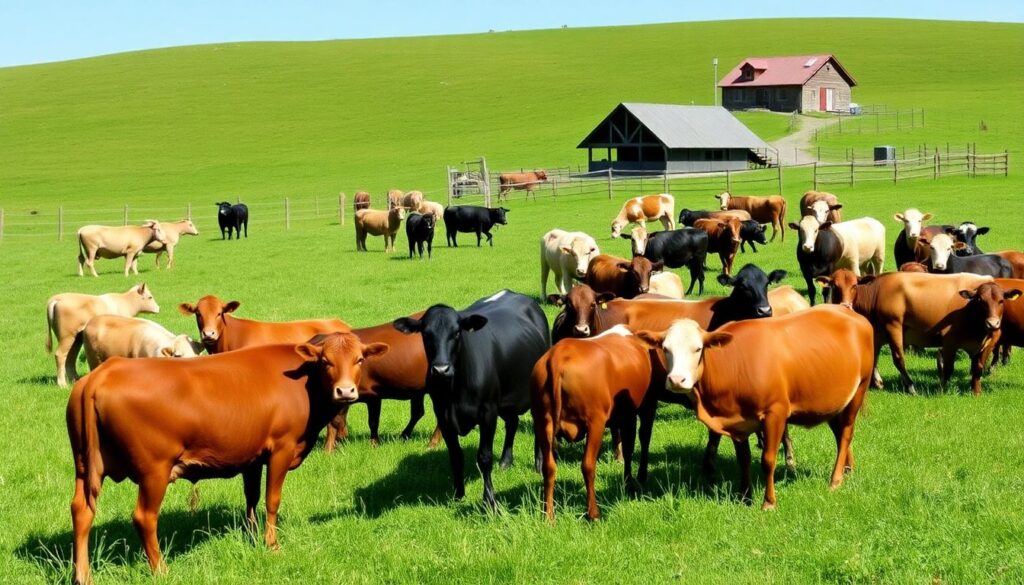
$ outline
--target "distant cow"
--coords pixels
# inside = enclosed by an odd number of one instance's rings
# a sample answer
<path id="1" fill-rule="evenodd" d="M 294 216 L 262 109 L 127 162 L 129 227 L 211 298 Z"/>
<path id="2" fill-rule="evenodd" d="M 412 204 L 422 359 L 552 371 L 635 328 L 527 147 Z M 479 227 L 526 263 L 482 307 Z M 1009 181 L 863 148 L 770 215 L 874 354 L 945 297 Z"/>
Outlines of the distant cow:
<path id="1" fill-rule="evenodd" d="M 434 236 L 435 226 L 435 216 L 430 214 L 411 213 L 406 220 L 406 229 L 409 251 L 409 258 L 413 258 L 414 250 L 418 248 L 419 258 L 422 259 L 424 244 L 426 244 L 428 258 L 432 257 L 432 241 Z"/>
<path id="2" fill-rule="evenodd" d="M 94 317 L 89 321 L 82 333 L 85 352 L 91 369 L 95 369 L 101 363 L 115 356 L 130 358 L 155 357 L 168 357 L 189 358 L 196 357 L 205 349 L 202 344 L 183 334 L 175 335 L 159 324 L 149 320 L 106 314 Z"/>
<path id="3" fill-rule="evenodd" d="M 190 219 L 184 219 L 176 222 L 161 222 L 161 227 L 165 237 L 163 241 L 158 240 L 154 240 L 147 244 L 143 251 L 157 254 L 155 260 L 157 269 L 160 269 L 160 258 L 166 252 L 168 259 L 166 267 L 169 271 L 173 268 L 174 260 L 174 250 L 182 235 L 199 235 L 199 231 Z M 137 274 L 137 267 L 133 266 L 133 270 Z M 135 260 L 137 264 L 138 255 Z"/>
<path id="4" fill-rule="evenodd" d="M 674 215 L 674 198 L 671 194 L 663 193 L 664 194 L 634 197 L 626 201 L 611 224 L 611 238 L 618 238 L 626 226 L 631 223 L 635 223 L 642 227 L 646 227 L 646 220 L 659 220 L 665 230 L 670 230 L 675 228 Z"/>
<path id="5" fill-rule="evenodd" d="M 827 221 L 835 223 L 841 222 L 841 211 L 842 206 L 834 194 L 827 192 L 821 192 L 812 190 L 805 193 L 801 199 L 800 204 L 800 216 L 814 215 L 821 224 Z"/>
<path id="6" fill-rule="evenodd" d="M 502 207 L 496 208 L 489 208 L 477 206 L 450 206 L 444 210 L 444 219 L 447 243 L 451 247 L 457 247 L 457 233 L 475 233 L 477 237 L 478 248 L 481 244 L 481 234 L 486 235 L 489 245 L 493 248 L 493 237 L 489 230 L 495 225 L 508 225 L 506 214 L 510 211 Z"/>
<path id="7" fill-rule="evenodd" d="M 218 202 L 218 222 L 222 235 L 222 241 L 226 233 L 228 241 L 232 239 L 232 229 L 237 239 L 241 239 L 243 227 L 246 239 L 249 216 L 248 207 L 242 203 L 238 203 L 233 205 L 228 202 Z"/>
<path id="8" fill-rule="evenodd" d="M 402 200 L 404 196 L 404 192 L 396 189 L 388 190 L 387 196 L 388 206 L 388 211 L 402 206 Z"/>
<path id="9" fill-rule="evenodd" d="M 730 210 L 726 211 L 718 210 L 696 210 L 682 209 L 679 214 L 679 224 L 683 226 L 692 227 L 697 219 L 737 219 L 741 221 L 746 221 L 752 219 L 749 212 L 742 210 Z"/>
<path id="10" fill-rule="evenodd" d="M 919 244 L 927 247 L 929 251 L 931 272 L 942 274 L 969 273 L 991 276 L 1001 278 L 1009 278 L 1014 276 L 1013 265 L 1005 258 L 996 254 L 984 254 L 960 257 L 955 254 L 955 249 L 961 249 L 966 245 L 961 242 L 957 242 L 949 235 L 942 233 L 934 236 L 929 239 L 923 236 L 919 240 Z"/>
<path id="11" fill-rule="evenodd" d="M 424 200 L 420 205 L 418 211 L 422 214 L 432 214 L 435 218 L 435 226 L 441 223 L 443 219 L 444 210 L 444 206 L 435 202 Z"/>
<path id="12" fill-rule="evenodd" d="M 547 181 L 547 176 L 544 170 L 518 173 L 504 173 L 499 175 L 499 190 L 498 199 L 500 203 L 503 199 L 508 202 L 508 193 L 513 190 L 523 190 L 527 191 L 527 198 L 531 195 L 535 196 L 535 192 L 538 184 Z"/>
<path id="13" fill-rule="evenodd" d="M 635 256 L 629 260 L 605 254 L 599 254 L 591 259 L 584 279 L 585 283 L 599 293 L 606 292 L 627 299 L 649 292 L 651 273 L 664 269 L 664 263 L 660 261 L 654 263 L 642 256 Z"/>
<path id="14" fill-rule="evenodd" d="M 741 241 L 740 235 L 741 227 L 741 221 L 734 219 L 727 220 L 707 219 L 702 219 L 695 222 L 694 227 L 706 232 L 708 236 L 708 253 L 718 253 L 721 261 L 723 273 L 727 275 L 731 274 L 735 257 L 739 250 Z"/>
<path id="15" fill-rule="evenodd" d="M 79 245 L 78 272 L 79 276 L 84 276 L 83 265 L 87 265 L 94 277 L 98 276 L 95 267 L 96 257 L 109 259 L 125 257 L 124 276 L 128 276 L 131 269 L 138 275 L 136 260 L 146 247 L 153 242 L 164 242 L 166 236 L 159 221 L 147 219 L 141 226 L 117 226 L 87 225 L 79 229 L 77 233 Z"/>
<path id="16" fill-rule="evenodd" d="M 691 278 L 686 294 L 691 294 L 695 284 L 699 284 L 698 294 L 702 295 L 704 291 L 704 267 L 708 250 L 709 242 L 707 232 L 694 228 L 687 228 L 649 233 L 642 227 L 632 229 L 630 236 L 634 256 L 639 254 L 654 262 L 663 262 L 665 267 L 674 268 L 687 267 Z"/>
<path id="17" fill-rule="evenodd" d="M 362 209 L 369 209 L 371 205 L 371 196 L 369 192 L 363 191 L 359 191 L 354 194 L 353 203 L 354 208 L 352 212 L 357 212 Z"/>
<path id="18" fill-rule="evenodd" d="M 550 346 L 547 320 L 539 305 L 528 297 L 504 289 L 491 297 L 477 301 L 461 312 L 444 305 L 431 306 L 420 319 L 404 318 L 394 321 L 395 328 L 406 334 L 421 333 L 428 364 L 427 387 L 449 456 L 456 500 L 464 497 L 464 461 L 459 436 L 465 436 L 476 426 L 480 427 L 477 461 L 484 482 L 484 501 L 492 510 L 498 507 L 491 479 L 493 460 L 493 446 L 498 418 L 504 419 L 506 431 L 500 463 L 503 468 L 512 465 L 513 444 L 520 415 L 530 408 L 529 380 L 532 367 Z"/>
<path id="19" fill-rule="evenodd" d="M 715 196 L 721 203 L 721 210 L 743 210 L 749 212 L 752 219 L 762 224 L 770 224 L 773 229 L 771 241 L 775 239 L 777 232 L 782 231 L 782 241 L 784 241 L 785 231 L 785 217 L 787 209 L 787 201 L 782 197 L 777 195 L 769 196 L 734 196 L 727 191 Z"/>
<path id="20" fill-rule="evenodd" d="M 552 229 L 542 237 L 540 245 L 541 280 L 542 298 L 547 298 L 547 281 L 549 272 L 554 274 L 556 291 L 563 296 L 572 286 L 573 279 L 585 279 L 588 266 L 592 258 L 600 254 L 596 241 L 584 232 L 569 232 L 559 229 Z"/>
<path id="21" fill-rule="evenodd" d="M 406 211 L 408 213 L 418 211 L 424 200 L 423 192 L 414 190 L 405 193 L 402 199 L 402 206 Z"/>
<path id="22" fill-rule="evenodd" d="M 277 516 L 286 474 L 300 465 L 316 444 L 320 432 L 342 404 L 355 400 L 364 363 L 388 351 L 386 344 L 363 345 L 352 333 L 337 333 L 324 338 L 323 342 L 266 346 L 189 360 L 144 359 L 110 359 L 74 386 L 66 411 L 67 428 L 74 462 L 74 495 L 71 506 L 75 582 L 90 583 L 88 538 L 97 509 L 97 501 L 105 476 L 117 482 L 129 478 L 140 487 L 133 521 L 153 572 L 166 571 L 158 543 L 157 522 L 168 484 L 178 479 L 192 481 L 242 475 L 246 505 L 245 520 L 249 529 L 256 529 L 256 513 L 264 466 L 266 470 L 266 546 L 277 550 Z"/>
<path id="23" fill-rule="evenodd" d="M 1007 250 L 994 253 L 997 256 L 1001 257 L 1010 264 L 1012 272 L 1012 278 L 1020 279 L 1024 279 L 1024 252 L 1013 250 Z"/>
<path id="24" fill-rule="evenodd" d="M 366 240 L 368 235 L 384 237 L 385 253 L 395 251 L 395 243 L 402 221 L 405 217 L 405 211 L 400 205 L 393 207 L 388 211 L 368 209 L 359 210 L 355 215 L 355 231 L 357 251 L 367 251 Z"/>
<path id="25" fill-rule="evenodd" d="M 57 372 L 56 377 L 58 386 L 65 387 L 77 379 L 76 362 L 83 341 L 80 334 L 90 320 L 95 316 L 109 314 L 127 317 L 133 317 L 140 313 L 159 313 L 159 308 L 149 288 L 144 284 L 140 284 L 123 293 L 110 293 L 98 296 L 75 293 L 64 293 L 52 296 L 47 302 L 46 307 L 47 327 L 46 346 L 47 353 L 53 351 L 51 333 L 57 340 L 55 355 Z"/>

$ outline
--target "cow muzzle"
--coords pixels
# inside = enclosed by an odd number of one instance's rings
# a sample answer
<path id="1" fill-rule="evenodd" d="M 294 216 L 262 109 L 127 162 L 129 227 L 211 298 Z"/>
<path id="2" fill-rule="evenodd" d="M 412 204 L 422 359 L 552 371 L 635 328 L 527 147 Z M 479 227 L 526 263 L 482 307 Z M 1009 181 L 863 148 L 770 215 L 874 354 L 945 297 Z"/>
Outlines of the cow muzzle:
<path id="1" fill-rule="evenodd" d="M 586 274 L 586 269 L 581 269 L 577 268 L 575 272 L 576 277 L 580 279 L 581 279 L 585 278 Z"/>
<path id="2" fill-rule="evenodd" d="M 453 377 L 453 370 L 450 364 L 438 364 L 432 366 L 432 373 L 439 376 L 448 377 Z"/>
<path id="3" fill-rule="evenodd" d="M 811 244 L 805 244 L 801 246 L 801 247 L 803 251 L 809 253 L 813 253 L 814 251 L 814 246 Z"/>
<path id="4" fill-rule="evenodd" d="M 649 292 L 649 286 L 641 286 L 637 288 L 641 294 L 645 294 Z"/>
<path id="5" fill-rule="evenodd" d="M 574 328 L 574 334 L 579 337 L 586 337 L 590 335 L 590 327 L 587 325 L 576 325 Z"/>
<path id="6" fill-rule="evenodd" d="M 990 331 L 994 331 L 999 329 L 1001 325 L 1001 319 L 990 318 L 985 321 L 986 328 Z"/>
<path id="7" fill-rule="evenodd" d="M 688 376 L 676 375 L 669 375 L 667 378 L 667 389 L 674 392 L 683 393 L 688 393 L 692 392 L 694 385 L 692 378 Z"/>
<path id="8" fill-rule="evenodd" d="M 216 331 L 202 331 L 202 342 L 213 342 L 218 339 L 218 335 Z"/>
<path id="9" fill-rule="evenodd" d="M 352 386 L 336 386 L 333 390 L 333 398 L 335 402 L 344 403 L 353 402 L 358 399 L 358 391 L 356 387 Z"/>
<path id="10" fill-rule="evenodd" d="M 758 317 L 772 317 L 772 309 L 770 305 L 766 306 L 756 307 L 755 311 Z"/>

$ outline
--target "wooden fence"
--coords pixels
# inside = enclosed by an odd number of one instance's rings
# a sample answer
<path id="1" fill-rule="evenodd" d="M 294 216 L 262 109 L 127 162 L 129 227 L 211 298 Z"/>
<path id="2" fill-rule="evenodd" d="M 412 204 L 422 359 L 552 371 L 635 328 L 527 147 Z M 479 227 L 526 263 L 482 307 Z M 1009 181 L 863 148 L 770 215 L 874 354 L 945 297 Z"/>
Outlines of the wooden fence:
<path id="1" fill-rule="evenodd" d="M 895 183 L 904 180 L 927 178 L 934 179 L 951 176 L 1008 175 L 1009 156 L 1007 151 L 997 154 L 975 154 L 967 152 L 947 156 L 937 151 L 930 156 L 914 158 L 895 159 L 891 161 L 835 163 L 814 163 L 813 186 L 817 191 L 819 185 L 838 184 L 846 184 L 853 187 L 857 182 L 871 181 L 887 181 Z"/>

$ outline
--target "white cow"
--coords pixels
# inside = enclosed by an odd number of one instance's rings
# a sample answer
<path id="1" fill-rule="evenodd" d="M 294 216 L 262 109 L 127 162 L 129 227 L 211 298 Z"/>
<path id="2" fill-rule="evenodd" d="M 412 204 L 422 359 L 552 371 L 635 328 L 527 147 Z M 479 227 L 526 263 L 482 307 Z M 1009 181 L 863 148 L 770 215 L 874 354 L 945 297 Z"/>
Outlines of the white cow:
<path id="1" fill-rule="evenodd" d="M 657 294 L 680 300 L 684 298 L 683 285 L 681 279 L 676 273 L 666 271 L 651 275 L 649 293 Z"/>
<path id="2" fill-rule="evenodd" d="M 131 358 L 154 357 L 178 357 L 187 358 L 196 357 L 203 351 L 203 345 L 184 334 L 175 335 L 159 324 L 148 320 L 109 314 L 95 316 L 90 320 L 83 331 L 83 343 L 87 358 L 91 369 L 95 369 L 99 364 L 114 356 Z"/>
<path id="3" fill-rule="evenodd" d="M 93 276 L 98 276 L 94 265 L 96 257 L 112 259 L 125 256 L 124 276 L 128 276 L 131 269 L 138 275 L 136 259 L 149 244 L 155 241 L 166 242 L 166 237 L 160 223 L 155 220 L 146 220 L 141 226 L 117 226 L 87 225 L 79 229 L 77 234 L 79 239 L 78 276 L 84 275 L 83 266 L 88 266 Z"/>
<path id="4" fill-rule="evenodd" d="M 569 232 L 559 229 L 553 229 L 542 236 L 540 251 L 542 299 L 547 297 L 546 287 L 549 271 L 554 273 L 556 289 L 560 295 L 567 295 L 574 277 L 581 279 L 585 277 L 590 260 L 600 253 L 594 238 L 582 232 Z"/>
<path id="5" fill-rule="evenodd" d="M 845 268 L 851 270 L 859 277 L 865 272 L 876 275 L 882 273 L 885 253 L 885 228 L 878 220 L 868 217 L 835 223 L 829 222 L 821 223 L 813 216 L 808 215 L 801 218 L 799 225 L 794 227 L 800 230 L 803 239 L 802 250 L 808 253 L 814 252 L 815 244 L 819 230 L 830 230 L 837 237 L 842 251 L 840 259 L 835 263 L 835 269 Z"/>

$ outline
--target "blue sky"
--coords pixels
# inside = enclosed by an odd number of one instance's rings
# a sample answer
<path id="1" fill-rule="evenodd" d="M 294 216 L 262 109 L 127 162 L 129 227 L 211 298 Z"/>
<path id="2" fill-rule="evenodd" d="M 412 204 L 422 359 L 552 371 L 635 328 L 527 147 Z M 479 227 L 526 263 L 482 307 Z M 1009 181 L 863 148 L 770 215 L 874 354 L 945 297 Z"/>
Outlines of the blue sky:
<path id="1" fill-rule="evenodd" d="M 1024 22 L 1024 0 L 974 0 L 966 3 L 943 0 L 834 0 L 827 2 L 777 0 L 773 2 L 755 1 L 712 2 L 688 0 L 522 0 L 497 2 L 490 0 L 391 0 L 359 1 L 293 0 L 285 2 L 219 0 L 0 0 L 0 66 L 56 61 L 133 50 L 182 45 L 253 40 L 310 40 L 448 34 L 525 29 L 596 26 L 664 22 L 807 16 L 884 17 L 1011 22 Z"/>

